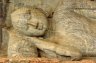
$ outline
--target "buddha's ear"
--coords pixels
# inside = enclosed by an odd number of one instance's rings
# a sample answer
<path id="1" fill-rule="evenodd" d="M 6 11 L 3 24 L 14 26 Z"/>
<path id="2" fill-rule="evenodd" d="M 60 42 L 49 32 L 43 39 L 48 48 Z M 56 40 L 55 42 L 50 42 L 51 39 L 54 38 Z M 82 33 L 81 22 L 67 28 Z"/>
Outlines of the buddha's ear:
<path id="1" fill-rule="evenodd" d="M 0 28 L 10 28 L 11 26 L 11 21 L 8 20 L 8 21 L 2 18 L 0 18 Z"/>
<path id="2" fill-rule="evenodd" d="M 8 19 L 7 21 L 5 16 L 5 18 L 1 17 L 0 20 L 0 27 L 3 28 L 10 28 L 12 26 L 11 22 L 11 18 L 10 20 Z"/>
<path id="3" fill-rule="evenodd" d="M 7 17 L 6 16 L 4 23 L 4 28 L 8 28 L 12 27 L 11 16 Z"/>
<path id="4" fill-rule="evenodd" d="M 2 28 L 6 27 L 6 25 L 5 20 L 6 20 L 4 16 L 2 15 L 0 15 L 0 28 Z"/>

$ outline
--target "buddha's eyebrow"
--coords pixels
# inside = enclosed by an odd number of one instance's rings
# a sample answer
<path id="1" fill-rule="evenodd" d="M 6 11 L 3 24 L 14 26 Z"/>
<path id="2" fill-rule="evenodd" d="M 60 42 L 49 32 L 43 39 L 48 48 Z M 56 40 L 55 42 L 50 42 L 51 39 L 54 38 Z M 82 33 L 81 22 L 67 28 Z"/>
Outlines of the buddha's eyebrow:
<path id="1" fill-rule="evenodd" d="M 89 0 L 92 1 L 96 1 L 94 0 Z"/>

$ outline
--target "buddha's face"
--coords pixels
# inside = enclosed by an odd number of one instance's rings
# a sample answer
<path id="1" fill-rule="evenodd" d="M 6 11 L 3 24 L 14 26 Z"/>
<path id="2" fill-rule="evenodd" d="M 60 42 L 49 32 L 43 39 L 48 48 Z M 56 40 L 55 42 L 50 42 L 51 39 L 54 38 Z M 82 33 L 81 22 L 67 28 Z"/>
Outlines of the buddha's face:
<path id="1" fill-rule="evenodd" d="M 47 27 L 47 20 L 45 16 L 40 10 L 33 8 L 22 8 L 18 9 L 11 14 L 12 24 L 14 28 L 15 29 L 20 32 L 26 35 L 31 36 L 39 36 L 43 35 Z"/>

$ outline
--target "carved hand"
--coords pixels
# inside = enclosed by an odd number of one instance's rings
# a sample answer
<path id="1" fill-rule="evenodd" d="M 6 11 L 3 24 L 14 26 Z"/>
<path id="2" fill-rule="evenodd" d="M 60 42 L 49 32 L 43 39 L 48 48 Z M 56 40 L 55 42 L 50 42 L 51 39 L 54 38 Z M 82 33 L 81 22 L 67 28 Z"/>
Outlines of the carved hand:
<path id="1" fill-rule="evenodd" d="M 68 56 L 71 57 L 71 60 L 80 60 L 82 56 L 81 52 L 76 48 L 74 47 L 64 45 L 66 46 L 64 46 L 57 44 L 53 43 L 55 42 L 50 42 L 45 40 L 39 39 L 35 37 L 25 37 L 33 43 L 31 44 L 35 44 L 37 48 L 38 48 L 43 51 L 46 52 L 46 50 L 48 50 L 56 53 L 57 54 L 64 56 Z"/>

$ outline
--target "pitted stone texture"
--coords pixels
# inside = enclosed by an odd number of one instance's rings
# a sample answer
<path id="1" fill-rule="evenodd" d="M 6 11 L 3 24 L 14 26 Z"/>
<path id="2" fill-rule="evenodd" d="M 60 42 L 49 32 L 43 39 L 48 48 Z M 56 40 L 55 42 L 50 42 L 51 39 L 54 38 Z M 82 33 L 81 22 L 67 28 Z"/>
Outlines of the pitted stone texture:
<path id="1" fill-rule="evenodd" d="M 55 10 L 59 3 L 59 0 L 8 0 L 12 3 L 10 3 L 8 8 L 7 11 L 8 9 L 7 14 L 6 21 L 7 27 L 13 26 L 12 25 L 10 15 L 13 11 L 19 8 L 26 7 L 31 7 L 29 6 L 34 7 L 44 10 L 42 11 L 44 11 L 44 15 L 45 13 L 47 17 L 50 16 L 52 16 L 52 14 Z M 54 2 L 53 3 L 53 1 L 54 1 Z"/>
<path id="2" fill-rule="evenodd" d="M 52 22 L 53 20 L 52 25 L 54 26 L 50 28 L 53 28 L 53 30 L 51 34 L 50 33 L 51 37 L 50 41 L 52 41 L 59 45 L 65 46 L 67 45 L 68 47 L 66 48 L 69 48 L 69 46 L 73 48 L 74 46 L 75 48 L 73 49 L 78 48 L 76 49 L 80 50 L 82 56 L 96 56 L 96 45 L 93 44 L 96 44 L 96 21 L 95 23 L 92 19 L 93 17 L 93 20 L 96 15 L 95 12 L 91 12 L 93 11 L 96 11 L 96 3 L 95 5 L 96 1 L 84 0 L 62 0 L 62 2 L 56 9 L 53 15 L 53 19 Z M 49 58 L 48 52 L 47 54 L 45 52 L 45 56 L 47 56 L 48 55 Z M 79 54 L 78 58 L 80 56 Z M 88 17 L 90 16 L 91 18 Z M 70 53 L 72 52 L 71 50 Z M 75 9 L 75 13 L 74 11 Z M 51 54 L 50 56 L 52 56 Z M 71 56 L 70 54 L 69 56 Z M 79 10 L 81 11 L 78 11 Z M 43 55 L 44 57 L 44 54 Z"/>
<path id="3" fill-rule="evenodd" d="M 14 9 L 18 8 L 31 6 L 34 7 L 39 8 L 43 10 L 47 16 L 51 15 L 53 13 L 51 12 L 55 12 L 54 11 L 58 5 L 59 4 L 59 0 L 38 0 L 40 1 L 36 0 L 10 0 L 10 1 L 14 7 Z"/>
<path id="4" fill-rule="evenodd" d="M 96 63 L 96 61 L 92 60 L 83 60 L 79 61 L 64 61 L 61 63 Z"/>
<path id="5" fill-rule="evenodd" d="M 41 58 L 29 58 L 23 59 L 25 58 L 21 59 L 18 59 L 10 60 L 6 58 L 0 58 L 0 63 L 9 63 L 7 62 L 14 63 L 96 63 L 96 61 L 91 59 L 84 59 L 80 61 L 61 61 L 57 59 L 53 59 Z"/>
<path id="6" fill-rule="evenodd" d="M 96 44 L 96 23 L 90 20 L 93 20 L 88 17 L 94 18 L 96 14 L 93 12 L 91 11 L 95 11 L 96 5 L 95 3 L 96 1 L 84 0 L 57 0 L 61 2 L 59 6 L 56 3 L 56 5 L 51 2 L 51 0 L 50 1 L 48 0 L 40 0 L 39 3 L 37 3 L 36 1 L 37 5 L 33 5 L 36 7 L 40 8 L 44 11 L 45 11 L 45 14 L 47 14 L 45 10 L 50 11 L 51 10 L 53 9 L 54 5 L 57 7 L 54 12 L 53 19 L 53 21 L 52 25 L 54 26 L 49 28 L 53 28 L 52 34 L 49 35 L 51 35 L 51 38 L 53 34 L 53 38 L 52 39 L 48 38 L 48 37 L 46 38 L 50 40 L 48 41 L 54 43 L 58 45 L 55 49 L 53 49 L 50 51 L 50 48 L 49 49 L 44 51 L 45 50 L 42 50 L 46 53 L 47 50 L 47 54 L 45 54 L 46 58 L 47 56 L 51 57 L 51 56 L 50 52 L 52 53 L 55 55 L 51 55 L 57 57 L 57 53 L 61 58 L 65 56 L 75 57 L 75 59 L 78 58 L 77 60 L 82 58 L 81 57 L 82 55 L 91 56 L 96 56 L 96 46 L 93 44 Z M 13 7 L 12 6 L 12 11 L 10 10 L 11 12 L 16 9 L 21 8 L 17 6 L 20 4 L 22 8 L 22 6 L 23 6 L 21 2 L 25 3 L 24 4 L 24 6 L 30 6 L 28 2 L 31 2 L 31 0 L 30 1 L 26 0 L 21 0 L 23 1 L 19 0 L 18 1 L 16 0 L 10 0 L 13 2 L 11 3 Z M 85 11 L 78 11 L 79 9 L 83 9 Z M 42 4 L 41 7 L 38 7 L 38 4 L 40 4 Z M 44 3 L 48 1 L 51 4 L 49 5 L 50 4 Z M 57 47 L 60 46 L 62 45 L 62 47 L 60 48 Z M 76 52 L 78 50 L 81 52 Z M 35 1 L 33 2 L 34 4 L 36 0 L 34 0 Z M 50 5 L 53 4 L 52 7 Z M 15 3 L 16 5 L 16 6 L 14 5 Z M 56 50 L 56 52 L 53 51 Z M 49 12 L 47 13 L 50 14 Z M 49 47 L 50 47 L 51 46 L 47 46 Z M 63 49 L 64 51 L 61 50 Z M 54 2 L 56 2 L 55 0 Z M 74 11 L 75 9 L 75 13 Z M 90 14 L 89 12 L 90 10 Z M 9 21 L 11 21 L 10 19 Z M 16 1 L 18 2 L 15 2 Z M 89 11 L 86 11 L 87 10 Z"/>

